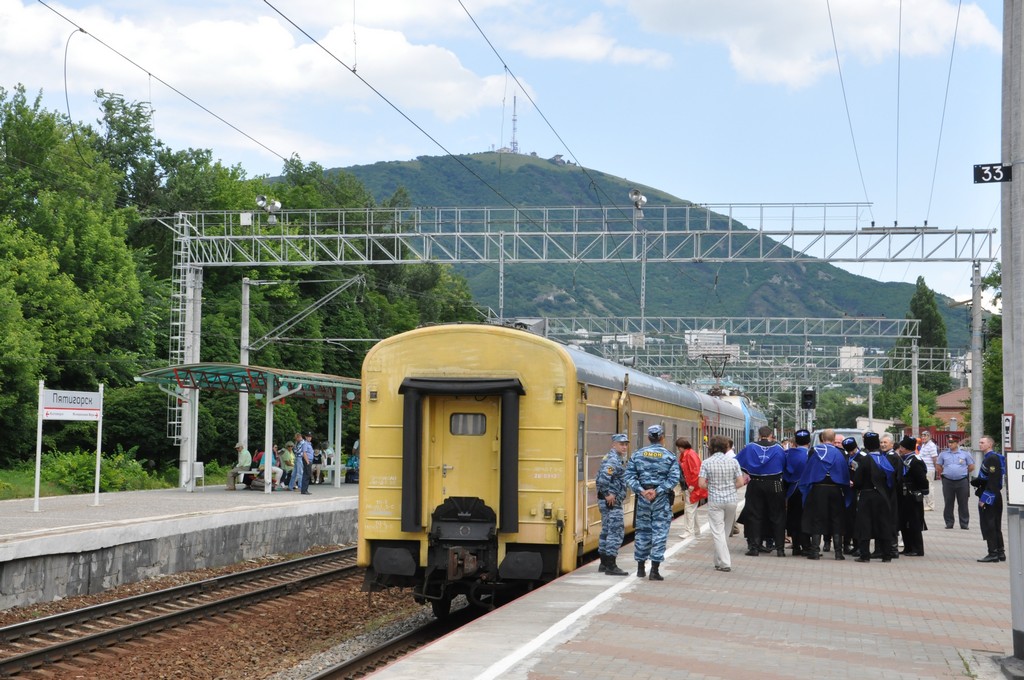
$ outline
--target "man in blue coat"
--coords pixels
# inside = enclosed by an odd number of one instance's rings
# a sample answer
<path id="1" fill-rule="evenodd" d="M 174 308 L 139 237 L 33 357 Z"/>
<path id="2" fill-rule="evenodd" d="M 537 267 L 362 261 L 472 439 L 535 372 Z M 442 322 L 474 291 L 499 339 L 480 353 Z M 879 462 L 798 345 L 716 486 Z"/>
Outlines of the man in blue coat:
<path id="1" fill-rule="evenodd" d="M 823 535 L 830 536 L 834 547 L 834 559 L 844 560 L 841 535 L 844 523 L 844 510 L 848 501 L 847 494 L 850 487 L 849 463 L 843 452 L 832 443 L 835 437 L 834 430 L 826 429 L 821 432 L 820 441 L 809 451 L 808 460 L 800 479 L 799 486 L 804 499 L 803 520 L 803 530 L 810 535 L 810 547 L 806 555 L 808 559 L 820 559 L 820 544 Z"/>
<path id="2" fill-rule="evenodd" d="M 758 556 L 763 530 L 767 528 L 773 537 L 777 556 L 785 557 L 785 496 L 783 484 L 783 473 L 786 463 L 786 452 L 774 439 L 772 429 L 767 426 L 761 426 L 758 431 L 759 441 L 747 444 L 736 456 L 737 462 L 749 478 L 744 511 L 745 535 L 748 545 L 747 556 Z"/>

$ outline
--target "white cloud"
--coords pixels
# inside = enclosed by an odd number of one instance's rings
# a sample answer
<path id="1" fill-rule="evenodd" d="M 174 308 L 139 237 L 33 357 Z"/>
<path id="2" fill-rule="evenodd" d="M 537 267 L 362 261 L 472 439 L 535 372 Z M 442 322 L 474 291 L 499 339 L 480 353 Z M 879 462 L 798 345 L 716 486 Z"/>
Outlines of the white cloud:
<path id="1" fill-rule="evenodd" d="M 949 55 L 955 26 L 957 31 L 957 50 L 977 46 L 999 51 L 1001 44 L 1001 35 L 975 3 L 963 5 L 957 27 L 957 4 L 948 0 L 833 0 L 829 4 L 818 0 L 707 0 L 621 0 L 646 31 L 678 37 L 684 41 L 719 43 L 727 49 L 733 66 L 744 79 L 785 85 L 796 88 L 808 86 L 835 67 L 836 57 L 833 42 L 833 27 L 840 60 L 854 59 L 866 63 L 875 63 L 900 51 L 905 57 Z"/>
<path id="2" fill-rule="evenodd" d="M 608 62 L 618 64 L 643 64 L 655 67 L 667 67 L 671 62 L 671 57 L 666 53 L 652 49 L 628 47 L 621 44 L 606 27 L 604 18 L 601 14 L 593 13 L 578 22 L 551 30 L 533 28 L 528 31 L 503 31 L 513 49 L 535 58 L 555 58 L 586 62 Z"/>

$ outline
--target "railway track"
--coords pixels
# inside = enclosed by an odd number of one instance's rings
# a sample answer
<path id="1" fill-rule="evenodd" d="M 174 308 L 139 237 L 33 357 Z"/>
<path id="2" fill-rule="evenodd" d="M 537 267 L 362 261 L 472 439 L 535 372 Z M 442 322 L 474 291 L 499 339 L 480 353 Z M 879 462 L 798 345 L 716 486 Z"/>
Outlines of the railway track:
<path id="1" fill-rule="evenodd" d="M 345 548 L 145 594 L 0 628 L 0 677 L 16 675 L 102 649 L 111 649 L 155 632 L 179 627 L 196 620 L 210 618 L 331 581 L 356 575 L 360 571 L 355 565 L 355 548 Z"/>
<path id="2" fill-rule="evenodd" d="M 383 643 L 357 656 L 325 669 L 306 680 L 347 680 L 364 677 L 380 669 L 423 646 L 430 643 L 468 623 L 485 612 L 473 607 L 468 606 L 453 611 L 445 620 L 434 620 L 404 634 Z"/>

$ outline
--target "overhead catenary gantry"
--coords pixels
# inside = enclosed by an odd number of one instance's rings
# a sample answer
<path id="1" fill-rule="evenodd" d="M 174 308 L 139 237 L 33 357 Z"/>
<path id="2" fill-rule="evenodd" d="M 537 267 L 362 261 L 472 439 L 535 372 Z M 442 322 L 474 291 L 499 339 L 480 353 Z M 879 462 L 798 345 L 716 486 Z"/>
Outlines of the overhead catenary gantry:
<path id="1" fill-rule="evenodd" d="M 445 263 L 452 264 L 491 263 L 499 267 L 499 316 L 503 316 L 504 266 L 523 263 L 758 262 L 992 262 L 996 260 L 995 230 L 926 227 L 877 227 L 866 218 L 869 203 L 754 204 L 688 204 L 645 207 L 643 220 L 636 221 L 633 206 L 497 208 L 432 208 L 281 210 L 272 215 L 259 211 L 182 212 L 158 220 L 174 232 L 169 365 L 200 363 L 201 309 L 203 272 L 206 267 L 267 267 Z M 197 437 L 196 423 L 182 421 L 187 412 L 172 400 L 168 431 L 180 444 L 182 471 Z"/>

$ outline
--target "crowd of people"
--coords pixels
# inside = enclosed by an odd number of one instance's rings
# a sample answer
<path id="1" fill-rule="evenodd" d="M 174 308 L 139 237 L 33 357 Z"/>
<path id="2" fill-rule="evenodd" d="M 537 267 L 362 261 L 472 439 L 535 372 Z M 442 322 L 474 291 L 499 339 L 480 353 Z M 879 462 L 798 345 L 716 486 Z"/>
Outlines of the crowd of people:
<path id="1" fill-rule="evenodd" d="M 969 529 L 969 489 L 974 487 L 982 533 L 988 552 L 979 562 L 998 562 L 1007 560 L 1001 531 L 1005 458 L 995 451 L 992 436 L 979 437 L 980 464 L 953 434 L 947 438 L 948 448 L 939 452 L 927 431 L 919 439 L 865 431 L 862 445 L 827 428 L 813 444 L 808 430 L 797 430 L 792 441 L 778 443 L 771 428 L 760 427 L 757 439 L 735 453 L 730 438 L 718 434 L 708 439 L 708 456 L 702 461 L 686 437 L 675 440 L 676 454 L 664 447 L 664 427 L 652 424 L 647 431 L 649 444 L 628 455 L 628 435 L 613 434 L 611 450 L 604 456 L 595 483 L 603 523 L 599 542 L 600 572 L 619 576 L 628 574 L 616 562 L 624 536 L 623 506 L 628 488 L 636 495 L 634 550 L 637 576 L 663 581 L 660 565 L 664 558 L 677 483 L 684 489 L 683 539 L 699 536 L 698 506 L 705 500 L 714 548 L 713 567 L 727 573 L 732 567 L 727 538 L 742 524 L 750 558 L 766 553 L 785 558 L 788 544 L 792 555 L 818 561 L 828 551 L 839 561 L 849 556 L 859 562 L 925 556 L 926 511 L 932 510 L 933 481 L 941 482 L 945 528 L 954 528 L 954 509 L 961 529 Z M 747 487 L 742 514 L 737 518 L 738 488 Z"/>
<path id="2" fill-rule="evenodd" d="M 254 457 L 240 441 L 234 446 L 237 456 L 235 464 L 228 472 L 226 479 L 226 489 L 235 491 L 240 483 L 249 489 L 264 489 L 267 477 L 266 470 L 269 463 L 271 487 L 273 491 L 291 491 L 311 496 L 310 485 L 322 484 L 328 480 L 328 474 L 335 462 L 335 452 L 329 442 L 322 442 L 314 446 L 312 432 L 294 434 L 294 440 L 280 446 L 273 444 L 270 456 L 259 450 Z M 353 481 L 352 470 L 358 470 L 358 439 L 353 452 L 346 462 L 346 482 Z M 353 480 L 358 481 L 357 472 Z"/>

